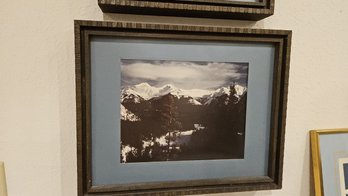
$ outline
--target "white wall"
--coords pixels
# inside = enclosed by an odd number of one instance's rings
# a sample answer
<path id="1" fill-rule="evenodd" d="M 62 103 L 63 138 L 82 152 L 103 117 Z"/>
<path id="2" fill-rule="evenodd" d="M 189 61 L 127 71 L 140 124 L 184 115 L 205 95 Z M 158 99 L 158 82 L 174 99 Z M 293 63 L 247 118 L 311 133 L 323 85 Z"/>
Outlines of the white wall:
<path id="1" fill-rule="evenodd" d="M 282 190 L 227 194 L 221 195 L 242 196 L 309 196 L 309 146 L 308 129 L 348 127 L 348 17 L 348 0 L 329 1 L 325 0 L 277 0 L 275 15 L 259 22 L 245 22 L 222 20 L 175 18 L 162 17 L 158 18 L 120 15 L 102 14 L 97 5 L 97 0 L 44 0 L 18 1 L 2 0 L 0 8 L 0 159 L 6 163 L 9 196 L 76 196 L 76 164 L 74 56 L 73 19 L 108 20 L 112 19 L 156 22 L 213 25 L 229 25 L 260 28 L 293 29 L 293 43 L 291 59 L 288 111 L 284 169 L 284 182 Z"/>

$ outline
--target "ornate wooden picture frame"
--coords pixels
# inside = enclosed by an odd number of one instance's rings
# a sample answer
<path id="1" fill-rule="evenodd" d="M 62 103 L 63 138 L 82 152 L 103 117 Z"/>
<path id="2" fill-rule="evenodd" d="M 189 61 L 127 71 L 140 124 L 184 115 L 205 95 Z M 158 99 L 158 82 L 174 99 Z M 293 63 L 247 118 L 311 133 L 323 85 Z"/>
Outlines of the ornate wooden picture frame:
<path id="1" fill-rule="evenodd" d="M 77 152 L 78 196 L 140 194 L 145 195 L 194 194 L 248 191 L 278 189 L 282 187 L 284 145 L 291 38 L 291 31 L 178 25 L 118 22 L 75 21 L 76 91 L 77 123 Z M 134 105 L 145 103 L 151 106 L 165 96 L 171 101 L 163 103 L 172 111 L 180 105 L 172 105 L 179 100 L 186 103 L 185 107 L 198 109 L 212 103 L 219 103 L 206 111 L 219 111 L 214 115 L 206 116 L 207 112 L 198 113 L 219 123 L 227 113 L 227 126 L 234 120 L 228 115 L 235 110 L 241 112 L 239 124 L 242 128 L 238 131 L 233 130 L 217 133 L 212 130 L 212 124 L 198 119 L 186 119 L 181 115 L 181 120 L 173 120 L 174 112 L 162 116 L 166 119 L 172 115 L 170 122 L 182 122 L 181 128 L 172 128 L 179 130 L 161 134 L 168 143 L 161 143 L 160 138 L 155 132 L 132 132 L 133 137 L 123 138 L 124 129 L 122 122 L 139 123 L 141 118 L 145 118 L 150 110 L 160 115 L 161 108 L 154 110 L 150 107 L 145 107 L 142 114 Z M 214 91 L 213 87 L 210 95 L 196 98 L 192 96 L 180 96 L 186 90 L 172 91 L 173 86 L 164 86 L 169 93 L 161 95 L 157 93 L 155 98 L 140 97 L 135 91 L 146 87 L 155 86 L 170 76 L 182 76 L 178 74 L 190 74 L 181 80 L 171 79 L 175 83 L 188 87 L 186 82 L 202 76 L 205 80 L 197 80 L 197 84 L 211 85 L 205 81 L 219 81 L 224 84 L 233 78 L 242 84 L 248 83 L 248 97 L 245 89 L 238 94 L 235 82 L 226 90 Z M 213 137 L 221 139 L 242 137 L 242 147 L 230 142 L 225 155 L 197 153 L 183 159 L 182 152 L 194 152 L 186 149 L 211 149 L 193 147 L 192 143 L 177 144 L 173 134 L 177 138 L 183 135 L 196 139 Z M 127 97 L 127 101 L 135 101 L 130 105 L 123 102 L 123 84 L 133 85 L 134 81 L 144 83 L 129 88 L 133 94 Z M 158 120 L 159 130 L 173 125 Z M 138 126 L 137 131 L 147 126 L 157 127 L 151 119 L 147 125 Z M 247 96 L 246 106 L 235 106 L 243 100 L 242 96 Z M 218 92 L 219 99 L 207 101 L 206 97 L 215 98 Z M 233 98 L 232 109 L 226 111 Z M 157 74 L 163 74 L 167 77 L 159 79 Z M 154 160 L 154 153 L 157 148 L 158 157 Z M 134 163 L 127 163 L 130 155 Z M 234 156 L 234 152 L 243 153 L 239 156 Z M 219 110 L 211 109 L 219 104 Z M 203 68 L 209 72 L 198 72 Z M 141 141 L 139 148 L 134 144 Z M 141 78 L 140 82 L 136 77 L 140 74 Z M 163 87 L 151 87 L 151 89 L 158 89 Z M 155 75 L 158 79 L 148 78 Z M 167 158 L 161 159 L 161 153 Z M 229 153 L 231 148 L 237 150 Z M 198 125 L 192 121 L 200 121 Z"/>
<path id="2" fill-rule="evenodd" d="M 98 0 L 98 3 L 103 12 L 108 13 L 116 13 L 139 14 L 152 15 L 173 16 L 188 17 L 211 18 L 231 19 L 252 20 L 260 20 L 274 14 L 274 0 L 198 0 L 178 0 L 174 1 L 164 0 Z"/>

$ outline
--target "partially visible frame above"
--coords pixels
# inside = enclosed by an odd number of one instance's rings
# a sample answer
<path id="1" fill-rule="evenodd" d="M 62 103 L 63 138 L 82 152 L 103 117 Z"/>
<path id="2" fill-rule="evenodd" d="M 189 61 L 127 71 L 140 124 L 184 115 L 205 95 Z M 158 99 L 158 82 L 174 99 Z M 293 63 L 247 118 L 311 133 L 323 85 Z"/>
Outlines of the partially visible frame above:
<path id="1" fill-rule="evenodd" d="M 171 16 L 189 17 L 208 18 L 232 19 L 245 20 L 260 20 L 274 14 L 274 0 L 178 0 L 174 1 L 164 0 L 98 0 L 98 4 L 104 13 L 115 13 L 138 14 L 152 15 Z"/>

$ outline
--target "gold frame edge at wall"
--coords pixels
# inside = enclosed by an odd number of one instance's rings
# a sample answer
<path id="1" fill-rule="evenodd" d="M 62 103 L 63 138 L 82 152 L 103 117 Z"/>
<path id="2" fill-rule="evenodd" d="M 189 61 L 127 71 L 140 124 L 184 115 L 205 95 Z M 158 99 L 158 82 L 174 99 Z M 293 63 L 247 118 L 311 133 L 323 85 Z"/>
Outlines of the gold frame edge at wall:
<path id="1" fill-rule="evenodd" d="M 320 151 L 320 144 L 319 137 L 320 135 L 335 134 L 348 133 L 348 128 L 341 128 L 339 129 L 332 129 L 312 130 L 310 132 L 310 137 L 311 157 L 311 177 L 313 181 L 313 186 L 314 196 L 324 196 L 323 182 L 322 173 L 322 169 Z"/>

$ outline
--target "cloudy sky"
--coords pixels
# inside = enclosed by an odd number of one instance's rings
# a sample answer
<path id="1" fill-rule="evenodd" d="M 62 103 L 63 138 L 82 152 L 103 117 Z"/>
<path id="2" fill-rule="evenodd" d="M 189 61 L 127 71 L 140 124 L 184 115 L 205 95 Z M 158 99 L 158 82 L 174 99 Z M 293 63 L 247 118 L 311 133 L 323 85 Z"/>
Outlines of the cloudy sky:
<path id="1" fill-rule="evenodd" d="M 160 87 L 167 84 L 171 84 L 179 88 L 186 89 L 207 89 L 212 90 L 223 86 L 227 87 L 234 82 L 247 87 L 248 63 L 218 62 L 181 61 L 157 60 L 144 60 L 122 59 L 121 62 L 121 87 L 124 87 L 138 84 L 144 82 L 146 82 L 153 86 Z"/>

